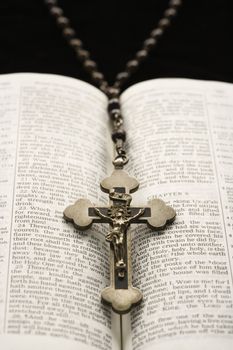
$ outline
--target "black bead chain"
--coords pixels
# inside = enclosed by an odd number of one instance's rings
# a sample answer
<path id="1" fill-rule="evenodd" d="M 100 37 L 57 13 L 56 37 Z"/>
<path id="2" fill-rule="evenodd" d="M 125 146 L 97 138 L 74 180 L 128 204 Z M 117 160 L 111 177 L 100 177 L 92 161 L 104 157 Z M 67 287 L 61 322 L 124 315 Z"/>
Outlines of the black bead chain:
<path id="1" fill-rule="evenodd" d="M 149 37 L 144 41 L 140 50 L 136 52 L 134 58 L 126 63 L 125 70 L 117 74 L 114 82 L 112 86 L 109 85 L 105 78 L 103 73 L 98 70 L 97 63 L 90 58 L 90 53 L 83 48 L 83 44 L 81 40 L 76 37 L 76 32 L 72 27 L 68 18 L 64 16 L 62 8 L 58 6 L 58 0 L 44 0 L 48 8 L 50 13 L 56 20 L 58 27 L 60 27 L 63 35 L 67 42 L 74 50 L 78 59 L 89 74 L 94 84 L 107 95 L 109 100 L 108 105 L 108 112 L 113 125 L 112 139 L 116 146 L 116 156 L 113 162 L 115 168 L 123 168 L 128 161 L 124 146 L 126 139 L 126 133 L 123 127 L 123 118 L 121 113 L 119 97 L 123 86 L 125 83 L 137 69 L 142 61 L 144 61 L 157 44 L 159 40 L 171 23 L 172 18 L 176 16 L 178 9 L 182 4 L 182 0 L 170 0 L 167 8 L 156 26 L 150 33 Z"/>

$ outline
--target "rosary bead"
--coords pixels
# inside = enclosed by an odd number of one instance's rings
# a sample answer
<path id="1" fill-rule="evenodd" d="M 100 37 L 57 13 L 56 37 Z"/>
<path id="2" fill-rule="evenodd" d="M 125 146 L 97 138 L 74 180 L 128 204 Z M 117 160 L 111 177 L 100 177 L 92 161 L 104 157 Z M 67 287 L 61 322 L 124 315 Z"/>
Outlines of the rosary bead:
<path id="1" fill-rule="evenodd" d="M 110 86 L 112 87 L 109 87 L 107 93 L 110 99 L 116 97 L 118 97 L 120 92 L 120 90 L 118 88 L 114 87 Z"/>
<path id="2" fill-rule="evenodd" d="M 99 86 L 100 90 L 106 94 L 107 96 L 108 94 L 108 82 L 104 80 L 103 80 Z"/>
<path id="3" fill-rule="evenodd" d="M 90 59 L 86 60 L 83 64 L 86 69 L 90 72 L 91 72 L 97 69 L 97 64 L 92 60 L 88 60 Z"/>
<path id="4" fill-rule="evenodd" d="M 58 18 L 57 16 L 57 22 L 58 26 L 63 28 L 69 25 L 70 21 L 69 23 L 69 19 L 63 16 L 59 16 Z"/>
<path id="5" fill-rule="evenodd" d="M 150 34 L 151 37 L 155 39 L 156 39 L 162 36 L 163 34 L 163 29 L 159 28 L 155 28 L 157 29 L 152 30 Z"/>
<path id="6" fill-rule="evenodd" d="M 63 34 L 66 39 L 69 39 L 74 37 L 76 33 L 75 33 L 74 29 L 73 29 L 70 27 L 66 28 L 63 29 Z"/>
<path id="7" fill-rule="evenodd" d="M 129 73 L 127 72 L 122 72 L 118 73 L 116 77 L 116 82 L 117 80 L 120 84 L 127 80 L 129 77 Z"/>
<path id="8" fill-rule="evenodd" d="M 88 51 L 83 49 L 77 49 L 76 52 L 79 59 L 83 61 L 84 60 L 88 59 L 90 55 Z"/>
<path id="9" fill-rule="evenodd" d="M 53 6 L 57 5 L 57 0 L 45 0 L 45 4 L 48 6 Z"/>
<path id="10" fill-rule="evenodd" d="M 168 18 L 172 18 L 172 17 L 176 16 L 177 12 L 178 11 L 174 8 L 170 8 L 166 10 L 165 9 L 164 16 Z"/>
<path id="11" fill-rule="evenodd" d="M 50 9 L 50 11 L 51 15 L 52 15 L 56 17 L 62 16 L 63 15 L 63 11 L 60 7 L 56 6 L 52 6 Z"/>
<path id="12" fill-rule="evenodd" d="M 133 59 L 135 60 L 130 60 L 126 65 L 126 69 L 128 73 L 130 73 L 136 70 L 139 64 L 138 60 L 137 60 Z"/>
<path id="13" fill-rule="evenodd" d="M 75 48 L 73 49 L 78 49 L 82 47 L 82 41 L 78 39 L 73 38 L 71 39 L 70 39 L 69 43 L 71 47 Z"/>
<path id="14" fill-rule="evenodd" d="M 113 110 L 120 110 L 120 108 L 119 99 L 117 98 L 113 98 L 109 100 L 108 105 L 108 111 L 111 112 Z"/>
<path id="15" fill-rule="evenodd" d="M 97 71 L 93 71 L 91 75 L 92 75 L 92 79 L 97 83 L 98 83 L 98 84 L 103 82 L 104 81 L 104 77 L 102 73 Z"/>
<path id="16" fill-rule="evenodd" d="M 158 23 L 158 27 L 163 29 L 169 27 L 170 23 L 171 24 L 169 19 L 167 18 L 162 18 Z"/>
<path id="17" fill-rule="evenodd" d="M 124 143 L 126 139 L 126 134 L 125 130 L 121 129 L 119 129 L 112 132 L 112 139 L 115 144 L 117 141 L 118 140 L 122 140 Z"/>
<path id="18" fill-rule="evenodd" d="M 117 109 L 112 109 L 109 111 L 110 117 L 113 121 L 114 121 L 118 120 L 121 116 L 121 113 L 120 108 L 115 108 Z"/>
<path id="19" fill-rule="evenodd" d="M 146 40 L 145 40 L 143 44 L 144 49 L 149 50 L 153 48 L 157 42 L 155 38 L 150 38 Z"/>
<path id="20" fill-rule="evenodd" d="M 143 61 L 148 55 L 148 50 L 144 49 L 142 50 L 141 50 L 136 53 L 136 57 L 139 62 Z"/>
<path id="21" fill-rule="evenodd" d="M 182 4 L 182 0 L 170 0 L 169 5 L 170 6 L 178 7 Z"/>

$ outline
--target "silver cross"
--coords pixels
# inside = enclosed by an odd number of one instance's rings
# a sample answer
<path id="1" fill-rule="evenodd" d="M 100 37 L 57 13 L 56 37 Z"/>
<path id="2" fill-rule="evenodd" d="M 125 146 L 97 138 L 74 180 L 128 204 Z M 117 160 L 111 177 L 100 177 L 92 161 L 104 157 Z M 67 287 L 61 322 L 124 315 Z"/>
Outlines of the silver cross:
<path id="1" fill-rule="evenodd" d="M 103 301 L 111 305 L 114 311 L 121 314 L 128 312 L 132 306 L 139 303 L 142 298 L 142 294 L 140 290 L 132 286 L 131 251 L 131 236 L 128 230 L 131 224 L 138 223 L 145 223 L 153 230 L 161 230 L 165 228 L 166 224 L 171 223 L 175 218 L 175 210 L 159 199 L 154 199 L 148 202 L 147 207 L 130 207 L 132 197 L 130 193 L 135 192 L 139 186 L 138 181 L 134 178 L 129 176 L 124 170 L 116 169 L 112 174 L 101 182 L 101 190 L 109 194 L 109 207 L 96 207 L 87 199 L 80 199 L 73 205 L 68 206 L 64 212 L 64 218 L 68 221 L 72 222 L 77 229 L 84 230 L 90 228 L 93 223 L 109 223 L 110 229 L 105 239 L 110 243 L 110 286 L 103 289 L 101 295 Z"/>

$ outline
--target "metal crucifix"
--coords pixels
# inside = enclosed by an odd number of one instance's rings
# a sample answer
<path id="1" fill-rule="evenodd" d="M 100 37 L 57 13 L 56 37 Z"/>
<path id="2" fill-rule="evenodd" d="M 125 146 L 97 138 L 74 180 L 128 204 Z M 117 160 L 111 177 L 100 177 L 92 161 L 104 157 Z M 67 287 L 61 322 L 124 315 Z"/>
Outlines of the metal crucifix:
<path id="1" fill-rule="evenodd" d="M 110 286 L 103 289 L 101 294 L 102 300 L 111 305 L 114 311 L 121 314 L 128 312 L 132 306 L 139 303 L 142 298 L 142 294 L 140 290 L 132 286 L 131 251 L 131 237 L 129 229 L 130 225 L 136 223 L 145 223 L 152 229 L 157 231 L 165 228 L 166 224 L 172 222 L 176 215 L 174 209 L 166 205 L 161 199 L 154 199 L 148 202 L 147 207 L 130 207 L 132 197 L 130 193 L 135 192 L 139 186 L 138 181 L 134 178 L 129 176 L 124 170 L 116 169 L 112 174 L 101 182 L 101 190 L 109 194 L 109 207 L 96 207 L 87 199 L 80 199 L 73 205 L 68 206 L 64 212 L 64 217 L 67 221 L 71 221 L 78 230 L 85 230 L 91 227 L 92 223 L 109 223 L 110 229 L 105 239 L 110 243 Z"/>

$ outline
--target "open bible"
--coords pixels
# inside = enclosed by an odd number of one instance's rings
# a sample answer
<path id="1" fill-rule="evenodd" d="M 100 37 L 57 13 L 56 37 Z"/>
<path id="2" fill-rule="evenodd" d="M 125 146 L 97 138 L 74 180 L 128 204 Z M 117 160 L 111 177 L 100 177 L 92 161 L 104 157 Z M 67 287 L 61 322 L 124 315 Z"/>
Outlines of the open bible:
<path id="1" fill-rule="evenodd" d="M 87 83 L 71 78 L 53 75 L 20 73 L 0 76 L 0 157 L 1 161 L 0 190 L 0 350 L 49 350 L 53 348 L 57 350 L 171 350 L 194 349 L 229 350 L 233 348 L 233 90 L 232 84 L 181 79 L 158 79 L 135 84 L 123 93 L 121 99 L 128 139 L 129 162 L 125 170 L 139 180 L 140 187 L 133 197 L 133 204 L 138 205 L 154 198 L 162 198 L 178 212 L 175 222 L 160 233 L 152 232 L 145 226 L 134 226 L 132 232 L 132 253 L 133 285 L 141 290 L 144 296 L 143 302 L 121 318 L 100 302 L 100 290 L 109 284 L 109 244 L 105 241 L 108 225 L 96 225 L 82 233 L 63 220 L 63 209 L 81 197 L 85 197 L 96 203 L 106 206 L 108 199 L 99 188 L 100 181 L 111 173 L 113 147 L 110 137 L 108 118 L 106 111 L 107 99 L 104 94 Z"/>

